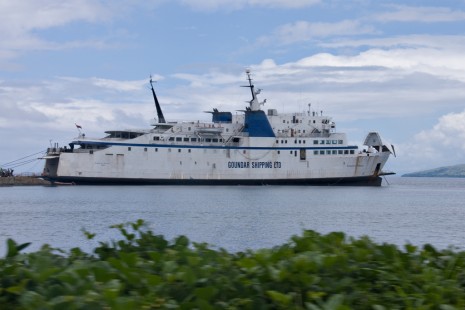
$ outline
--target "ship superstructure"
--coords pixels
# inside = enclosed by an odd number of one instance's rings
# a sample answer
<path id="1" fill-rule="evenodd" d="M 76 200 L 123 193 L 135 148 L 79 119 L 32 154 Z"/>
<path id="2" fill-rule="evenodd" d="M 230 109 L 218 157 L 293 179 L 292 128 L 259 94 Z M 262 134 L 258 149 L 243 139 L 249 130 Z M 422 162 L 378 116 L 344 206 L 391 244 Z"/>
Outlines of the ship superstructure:
<path id="1" fill-rule="evenodd" d="M 361 150 L 357 146 L 348 144 L 346 134 L 337 132 L 335 122 L 321 112 L 312 111 L 310 104 L 307 112 L 281 114 L 275 109 L 261 110 L 265 102 L 259 102 L 260 89 L 255 89 L 248 70 L 247 78 L 252 97 L 246 109 L 235 114 L 214 109 L 208 112 L 212 115 L 211 121 L 166 122 L 151 81 L 153 95 L 157 110 L 158 121 L 151 124 L 153 128 L 145 130 L 108 130 L 104 138 L 92 139 L 81 134 L 66 147 L 54 146 L 47 151 L 43 177 L 53 182 L 72 182 L 76 184 L 168 184 L 191 185 L 259 185 L 263 184 L 298 185 L 381 185 L 381 175 L 388 174 L 382 170 L 389 156 L 395 154 L 393 145 L 384 142 L 377 132 L 369 132 L 363 144 L 367 147 Z"/>

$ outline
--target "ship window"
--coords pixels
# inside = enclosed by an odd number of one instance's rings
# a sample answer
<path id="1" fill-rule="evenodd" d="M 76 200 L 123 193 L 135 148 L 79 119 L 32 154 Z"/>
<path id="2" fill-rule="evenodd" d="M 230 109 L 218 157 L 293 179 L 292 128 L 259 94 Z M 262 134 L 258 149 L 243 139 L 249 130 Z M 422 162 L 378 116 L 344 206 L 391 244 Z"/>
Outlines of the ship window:
<path id="1" fill-rule="evenodd" d="M 331 154 L 331 150 L 327 150 L 326 153 L 326 154 L 330 155 Z"/>
<path id="2" fill-rule="evenodd" d="M 303 144 L 307 143 L 306 142 L 306 140 L 303 140 Z"/>
<path id="3" fill-rule="evenodd" d="M 131 151 L 131 147 L 128 147 L 128 151 Z"/>
<path id="4" fill-rule="evenodd" d="M 188 142 L 189 140 L 190 139 L 186 137 L 182 140 L 185 142 Z"/>
<path id="5" fill-rule="evenodd" d="M 276 144 L 280 143 L 279 142 L 279 140 L 276 140 Z"/>
<path id="6" fill-rule="evenodd" d="M 343 150 L 338 150 L 338 154 L 343 154 Z"/>
<path id="7" fill-rule="evenodd" d="M 219 139 L 219 142 L 223 142 L 223 139 Z"/>
<path id="8" fill-rule="evenodd" d="M 313 144 L 316 145 L 318 144 L 318 140 L 313 140 Z"/>
<path id="9" fill-rule="evenodd" d="M 319 151 L 320 155 L 324 155 L 325 153 L 325 151 L 323 150 L 321 150 Z"/>
<path id="10" fill-rule="evenodd" d="M 320 140 L 320 144 L 325 144 L 325 140 Z"/>
<path id="11" fill-rule="evenodd" d="M 300 160 L 305 160 L 306 158 L 306 150 L 304 149 L 300 149 Z"/>
<path id="12" fill-rule="evenodd" d="M 153 139 L 155 141 L 159 141 L 160 139 L 160 137 L 158 136 L 154 136 Z"/>
<path id="13" fill-rule="evenodd" d="M 182 152 L 181 151 L 181 149 L 178 149 L 178 153 Z"/>
<path id="14" fill-rule="evenodd" d="M 158 148 L 155 148 L 155 152 L 158 152 Z"/>
<path id="15" fill-rule="evenodd" d="M 278 149 L 277 154 L 280 154 L 280 151 Z"/>
<path id="16" fill-rule="evenodd" d="M 216 142 L 217 144 L 218 140 L 219 139 L 215 138 L 211 140 L 213 141 L 211 142 Z"/>
<path id="17" fill-rule="evenodd" d="M 211 142 L 212 141 L 211 138 L 207 138 L 206 137 L 205 142 Z"/>
<path id="18" fill-rule="evenodd" d="M 233 140 L 234 143 L 236 143 L 240 142 L 240 138 L 236 137 L 234 137 Z"/>
<path id="19" fill-rule="evenodd" d="M 243 150 L 243 154 L 246 154 L 246 150 Z"/>
<path id="20" fill-rule="evenodd" d="M 171 148 L 168 148 L 168 152 L 171 152 Z"/>
<path id="21" fill-rule="evenodd" d="M 337 154 L 337 150 L 332 150 L 332 154 L 335 155 Z"/>
<path id="22" fill-rule="evenodd" d="M 197 142 L 197 138 L 191 138 L 191 142 Z"/>
<path id="23" fill-rule="evenodd" d="M 188 127 L 188 131 L 191 131 L 191 127 Z"/>
<path id="24" fill-rule="evenodd" d="M 182 141 L 182 137 L 176 137 L 176 141 Z"/>
<path id="25" fill-rule="evenodd" d="M 313 154 L 316 155 L 318 155 L 318 150 L 314 150 Z"/>
<path id="26" fill-rule="evenodd" d="M 350 154 L 354 154 L 355 153 L 354 150 L 350 150 Z"/>
<path id="27" fill-rule="evenodd" d="M 293 151 L 291 149 L 290 153 L 292 156 Z"/>
<path id="28" fill-rule="evenodd" d="M 174 141 L 174 137 L 170 137 L 169 140 L 170 141 Z"/>
<path id="29" fill-rule="evenodd" d="M 93 150 L 90 150 L 89 154 L 93 154 Z"/>
<path id="30" fill-rule="evenodd" d="M 144 148 L 144 151 L 147 152 L 147 148 Z"/>
<path id="31" fill-rule="evenodd" d="M 191 153 L 191 149 L 188 149 L 188 153 Z"/>
<path id="32" fill-rule="evenodd" d="M 285 140 L 285 144 L 289 143 L 287 142 L 289 141 Z"/>
<path id="33" fill-rule="evenodd" d="M 332 140 L 332 144 L 337 144 L 337 140 Z"/>
<path id="34" fill-rule="evenodd" d="M 297 144 L 297 138 L 295 141 L 295 144 Z"/>
<path id="35" fill-rule="evenodd" d="M 338 140 L 338 144 L 343 144 L 343 140 Z"/>
<path id="36" fill-rule="evenodd" d="M 326 144 L 331 144 L 331 140 L 326 140 Z"/>
<path id="37" fill-rule="evenodd" d="M 284 121 L 283 119 L 283 123 L 286 123 L 285 119 Z"/>
<path id="38" fill-rule="evenodd" d="M 297 151 L 294 151 L 294 156 L 297 157 Z"/>
<path id="39" fill-rule="evenodd" d="M 344 154 L 349 154 L 348 150 L 344 150 Z"/>
<path id="40" fill-rule="evenodd" d="M 229 132 L 229 128 L 226 128 L 226 132 Z"/>

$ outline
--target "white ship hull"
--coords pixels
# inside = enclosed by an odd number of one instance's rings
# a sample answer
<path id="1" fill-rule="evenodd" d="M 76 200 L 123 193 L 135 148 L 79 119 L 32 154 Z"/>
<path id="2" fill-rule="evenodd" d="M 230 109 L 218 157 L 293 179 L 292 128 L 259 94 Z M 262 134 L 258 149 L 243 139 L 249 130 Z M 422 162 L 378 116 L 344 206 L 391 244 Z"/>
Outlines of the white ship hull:
<path id="1" fill-rule="evenodd" d="M 70 144 L 71 148 L 50 148 L 47 153 L 43 177 L 54 182 L 73 182 L 77 184 L 147 184 L 224 185 L 367 185 L 380 186 L 381 180 L 380 175 L 386 174 L 382 170 L 393 149 L 392 145 L 385 144 L 377 133 L 368 134 L 365 143 L 369 150 L 359 150 L 357 146 L 348 145 L 345 134 L 335 132 L 335 125 L 326 117 L 313 112 L 278 115 L 275 110 L 269 110 L 267 116 L 263 111 L 256 109 L 244 111 L 245 115 L 223 117 L 223 112 L 214 111 L 212 123 L 186 122 L 156 124 L 154 129 L 145 131 L 109 131 L 109 136 L 99 139 L 89 139 L 82 135 Z M 253 96 L 252 106 L 257 97 Z"/>

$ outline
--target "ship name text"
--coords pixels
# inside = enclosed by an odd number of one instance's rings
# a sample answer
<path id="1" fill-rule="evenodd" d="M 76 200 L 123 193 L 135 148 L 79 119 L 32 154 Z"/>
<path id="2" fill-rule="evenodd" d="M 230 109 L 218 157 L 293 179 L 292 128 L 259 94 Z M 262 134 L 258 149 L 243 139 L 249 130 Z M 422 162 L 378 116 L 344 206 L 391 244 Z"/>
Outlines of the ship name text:
<path id="1" fill-rule="evenodd" d="M 271 162 L 273 161 L 255 161 L 251 162 L 243 161 L 229 161 L 228 164 L 228 168 L 269 168 L 267 169 L 276 168 L 281 168 L 281 162 L 279 161 Z"/>

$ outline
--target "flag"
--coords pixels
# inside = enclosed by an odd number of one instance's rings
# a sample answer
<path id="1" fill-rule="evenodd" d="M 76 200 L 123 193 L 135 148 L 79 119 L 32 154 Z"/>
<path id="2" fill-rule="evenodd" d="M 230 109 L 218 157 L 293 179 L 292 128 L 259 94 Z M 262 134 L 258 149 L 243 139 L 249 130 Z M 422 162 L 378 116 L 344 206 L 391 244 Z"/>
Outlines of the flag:
<path id="1" fill-rule="evenodd" d="M 79 125 L 75 123 L 75 125 L 78 129 L 82 129 L 82 126 Z"/>

